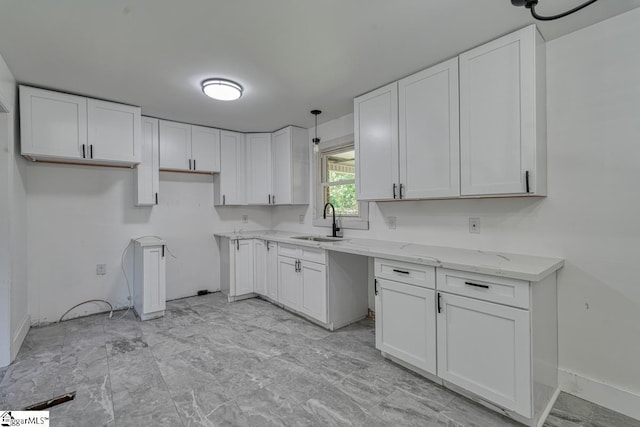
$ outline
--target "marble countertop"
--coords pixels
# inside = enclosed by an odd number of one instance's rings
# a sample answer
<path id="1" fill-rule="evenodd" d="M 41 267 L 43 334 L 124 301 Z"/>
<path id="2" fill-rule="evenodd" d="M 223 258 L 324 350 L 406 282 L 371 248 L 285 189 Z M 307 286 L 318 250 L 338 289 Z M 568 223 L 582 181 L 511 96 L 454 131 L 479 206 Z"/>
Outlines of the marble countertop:
<path id="1" fill-rule="evenodd" d="M 564 263 L 562 259 L 545 257 L 436 246 L 411 243 L 366 239 L 347 238 L 329 242 L 322 242 L 294 239 L 295 236 L 307 236 L 307 233 L 264 230 L 223 233 L 215 233 L 214 236 L 233 240 L 242 239 L 259 239 L 302 246 L 320 248 L 331 251 L 355 254 L 452 269 L 536 282 L 541 280 L 555 271 L 563 267 Z"/>

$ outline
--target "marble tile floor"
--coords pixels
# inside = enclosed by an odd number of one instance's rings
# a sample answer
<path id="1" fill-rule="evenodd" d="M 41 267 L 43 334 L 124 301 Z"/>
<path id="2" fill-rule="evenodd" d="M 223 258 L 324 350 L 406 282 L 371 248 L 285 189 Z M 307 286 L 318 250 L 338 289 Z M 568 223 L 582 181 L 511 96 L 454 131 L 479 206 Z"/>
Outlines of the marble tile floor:
<path id="1" fill-rule="evenodd" d="M 97 315 L 31 329 L 15 362 L 6 369 L 0 369 L 0 409 L 15 409 L 75 390 L 76 399 L 50 409 L 52 426 L 394 426 L 498 427 L 519 425 L 384 359 L 374 347 L 374 324 L 366 320 L 331 333 L 261 299 L 252 299 L 229 304 L 220 293 L 168 302 L 166 316 L 141 323 L 130 312 L 120 321 L 118 312 L 111 321 L 105 315 Z M 561 395 L 545 425 L 551 427 L 592 426 L 640 426 L 640 422 L 566 394 Z"/>

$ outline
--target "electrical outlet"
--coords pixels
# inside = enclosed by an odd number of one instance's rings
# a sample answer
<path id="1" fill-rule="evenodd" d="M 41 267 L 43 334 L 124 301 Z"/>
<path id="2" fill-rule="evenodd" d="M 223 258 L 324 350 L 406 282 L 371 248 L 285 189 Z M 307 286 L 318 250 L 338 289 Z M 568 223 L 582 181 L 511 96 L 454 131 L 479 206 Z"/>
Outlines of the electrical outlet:
<path id="1" fill-rule="evenodd" d="M 480 218 L 469 218 L 469 232 L 472 233 L 480 233 Z"/>
<path id="2" fill-rule="evenodd" d="M 304 224 L 305 222 L 305 215 L 301 214 L 300 216 L 299 214 L 299 224 Z"/>
<path id="3" fill-rule="evenodd" d="M 396 229 L 397 222 L 397 218 L 394 216 L 388 216 L 387 219 L 387 224 L 389 229 Z"/>
<path id="4" fill-rule="evenodd" d="M 106 275 L 106 264 L 97 264 L 96 270 L 96 274 L 99 275 Z"/>
<path id="5" fill-rule="evenodd" d="M 241 216 L 242 222 L 243 224 L 247 224 L 248 222 L 248 215 L 245 214 Z"/>

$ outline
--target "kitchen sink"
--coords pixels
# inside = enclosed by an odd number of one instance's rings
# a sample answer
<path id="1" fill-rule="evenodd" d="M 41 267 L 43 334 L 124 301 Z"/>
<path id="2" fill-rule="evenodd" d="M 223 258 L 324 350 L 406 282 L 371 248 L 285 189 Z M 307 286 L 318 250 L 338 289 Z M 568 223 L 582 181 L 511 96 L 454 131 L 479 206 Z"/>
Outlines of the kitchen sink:
<path id="1" fill-rule="evenodd" d="M 319 242 L 328 242 L 341 241 L 344 239 L 340 238 L 336 237 L 337 238 L 327 236 L 327 237 L 316 236 L 312 236 L 308 235 L 310 236 L 298 236 L 292 237 L 293 239 L 304 240 Z"/>

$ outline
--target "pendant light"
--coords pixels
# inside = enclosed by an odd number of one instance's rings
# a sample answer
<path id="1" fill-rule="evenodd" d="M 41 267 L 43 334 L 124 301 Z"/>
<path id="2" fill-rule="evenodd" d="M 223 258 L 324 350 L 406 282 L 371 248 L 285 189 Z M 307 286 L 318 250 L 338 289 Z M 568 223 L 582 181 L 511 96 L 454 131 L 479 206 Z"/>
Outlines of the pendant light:
<path id="1" fill-rule="evenodd" d="M 534 8 L 538 4 L 538 0 L 511 0 L 512 5 L 517 6 L 524 6 L 530 10 L 533 17 L 538 20 L 545 21 L 549 21 L 565 17 L 574 13 L 584 8 L 597 1 L 598 0 L 589 0 L 574 8 L 565 12 L 556 15 L 550 16 L 544 16 L 538 15 Z"/>
<path id="2" fill-rule="evenodd" d="M 309 112 L 315 116 L 315 136 L 312 140 L 313 144 L 313 151 L 315 155 L 319 152 L 319 148 L 320 138 L 319 139 L 317 133 L 318 119 L 318 115 L 322 113 L 322 111 L 318 110 L 311 110 L 313 111 Z"/>

